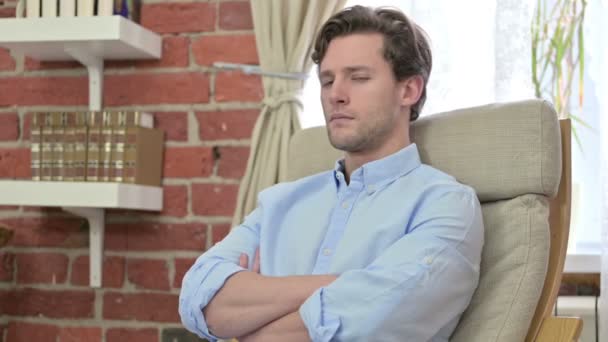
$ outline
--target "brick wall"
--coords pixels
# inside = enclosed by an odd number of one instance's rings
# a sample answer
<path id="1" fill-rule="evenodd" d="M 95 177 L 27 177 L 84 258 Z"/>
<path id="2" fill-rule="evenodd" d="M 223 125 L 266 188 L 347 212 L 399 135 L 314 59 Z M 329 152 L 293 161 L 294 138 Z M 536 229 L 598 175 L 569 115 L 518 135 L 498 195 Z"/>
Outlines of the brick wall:
<path id="1" fill-rule="evenodd" d="M 15 229 L 15 236 L 8 247 L 0 251 L 0 341 L 10 342 L 125 341 L 197 341 L 181 328 L 177 311 L 178 296 L 182 276 L 199 254 L 226 235 L 234 208 L 238 185 L 246 164 L 250 136 L 263 93 L 259 77 L 212 69 L 210 65 L 215 61 L 258 63 L 249 5 L 247 1 L 143 0 L 142 25 L 163 35 L 163 58 L 156 61 L 122 61 L 105 63 L 104 102 L 106 108 L 144 110 L 155 114 L 156 126 L 165 130 L 164 189 L 164 207 L 161 214 L 111 209 L 106 216 L 105 258 L 103 269 L 103 289 L 88 288 L 88 230 L 82 219 L 53 208 L 0 207 L 0 221 Z M 40 62 L 0 49 L 0 179 L 26 179 L 30 177 L 29 126 L 32 111 L 86 111 L 88 98 L 86 69 L 74 62 Z M 16 0 L 0 0 L 0 17 L 14 17 Z"/>

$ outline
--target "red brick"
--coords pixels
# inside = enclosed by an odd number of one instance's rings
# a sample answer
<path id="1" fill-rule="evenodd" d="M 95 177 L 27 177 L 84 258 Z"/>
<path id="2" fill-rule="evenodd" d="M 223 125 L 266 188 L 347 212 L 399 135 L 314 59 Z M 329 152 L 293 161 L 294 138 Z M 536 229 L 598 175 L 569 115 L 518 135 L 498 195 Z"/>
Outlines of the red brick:
<path id="1" fill-rule="evenodd" d="M 215 244 L 219 242 L 225 238 L 229 233 L 231 229 L 231 225 L 229 224 L 214 224 L 212 227 L 212 243 Z"/>
<path id="2" fill-rule="evenodd" d="M 239 110 L 227 111 L 203 112 L 195 113 L 199 124 L 199 133 L 200 139 L 204 141 L 230 139 L 250 139 L 256 121 L 259 115 L 260 111 L 256 109 L 254 110 Z"/>
<path id="3" fill-rule="evenodd" d="M 218 102 L 241 101 L 258 102 L 262 100 L 264 93 L 261 78 L 256 75 L 248 75 L 238 72 L 222 72 L 217 74 L 215 82 L 215 98 Z"/>
<path id="4" fill-rule="evenodd" d="M 171 33 L 192 32 L 211 31 L 215 30 L 217 9 L 215 4 L 207 3 L 178 3 L 160 4 L 155 4 L 143 5 L 142 9 L 141 20 L 143 26 L 158 33 Z"/>
<path id="5" fill-rule="evenodd" d="M 175 266 L 175 273 L 173 283 L 173 287 L 177 288 L 181 287 L 182 280 L 185 274 L 190 268 L 194 263 L 196 259 L 194 258 L 176 258 L 174 262 Z"/>
<path id="6" fill-rule="evenodd" d="M 79 68 L 84 70 L 85 68 L 81 63 L 74 61 L 41 61 L 25 56 L 25 70 L 29 71 L 42 70 L 47 70 L 70 69 L 75 69 Z"/>
<path id="7" fill-rule="evenodd" d="M 141 329 L 125 328 L 109 328 L 106 333 L 106 342 L 155 342 L 159 341 L 158 332 L 157 328 L 145 328 Z"/>
<path id="8" fill-rule="evenodd" d="M 46 76 L 44 77 L 12 77 L 0 78 L 0 106 L 12 106 L 41 105 L 45 106 L 62 105 L 88 105 L 88 82 L 86 76 L 70 77 Z"/>
<path id="9" fill-rule="evenodd" d="M 187 215 L 188 201 L 188 188 L 184 185 L 178 185 L 174 186 L 163 186 L 163 209 L 160 214 L 164 216 L 168 216 L 183 217 Z"/>
<path id="10" fill-rule="evenodd" d="M 11 241 L 10 245 L 22 247 L 50 247 L 73 248 L 82 248 L 88 246 L 88 232 L 80 228 L 84 219 L 72 218 L 61 218 L 39 217 L 37 218 L 26 218 L 6 219 L 0 220 L 1 222 L 6 224 L 14 229 L 15 233 Z"/>
<path id="11" fill-rule="evenodd" d="M 104 257 L 102 276 L 102 286 L 105 288 L 120 288 L 124 285 L 125 271 L 125 257 L 108 256 Z M 71 280 L 72 284 L 80 286 L 89 286 L 90 282 L 89 276 L 90 274 L 90 259 L 88 255 L 76 257 L 72 265 Z"/>
<path id="12" fill-rule="evenodd" d="M 33 113 L 25 113 L 24 118 L 23 129 L 21 133 L 21 138 L 26 141 L 29 141 L 31 133 L 31 125 Z"/>
<path id="13" fill-rule="evenodd" d="M 213 153 L 211 148 L 207 147 L 169 147 L 165 149 L 164 162 L 164 167 L 163 176 L 166 178 L 181 178 L 204 177 L 210 176 L 213 168 Z"/>
<path id="14" fill-rule="evenodd" d="M 8 291 L 0 291 L 0 315 L 5 314 L 17 316 L 25 316 L 55 318 L 93 318 L 95 295 L 93 291 L 79 291 L 67 290 L 55 291 L 27 288 Z"/>
<path id="15" fill-rule="evenodd" d="M 106 63 L 106 68 L 121 68 L 128 67 L 149 68 L 172 67 L 187 67 L 189 64 L 189 50 L 190 38 L 179 36 L 163 36 L 162 46 L 161 59 L 157 60 L 132 60 L 110 61 Z"/>
<path id="16" fill-rule="evenodd" d="M 69 261 L 67 256 L 63 254 L 51 253 L 24 253 L 16 255 L 17 269 L 17 282 L 21 284 L 43 283 L 60 284 L 65 282 L 67 278 L 68 265 Z"/>
<path id="17" fill-rule="evenodd" d="M 219 10 L 219 27 L 223 30 L 249 30 L 253 29 L 253 23 L 251 11 L 251 6 L 249 1 L 234 1 L 232 2 L 221 2 Z"/>
<path id="18" fill-rule="evenodd" d="M 245 172 L 249 156 L 250 147 L 220 147 L 219 152 L 220 156 L 218 170 L 218 176 L 225 178 L 239 179 L 242 178 Z"/>
<path id="19" fill-rule="evenodd" d="M 106 292 L 103 299 L 103 319 L 130 320 L 164 322 L 180 322 L 178 311 L 178 295 L 168 294 L 143 293 L 137 294 L 127 294 Z"/>
<path id="20" fill-rule="evenodd" d="M 188 141 L 188 114 L 184 112 L 158 112 L 154 113 L 155 123 L 155 127 L 161 129 L 165 132 L 165 141 Z"/>
<path id="21" fill-rule="evenodd" d="M 30 152 L 29 148 L 5 148 L 0 150 L 0 179 L 4 178 L 13 179 L 31 179 L 30 156 Z"/>
<path id="22" fill-rule="evenodd" d="M 204 249 L 206 245 L 206 226 L 199 223 L 162 224 L 151 222 L 144 223 L 122 224 L 111 224 L 107 225 L 107 231 L 112 233 L 121 232 L 126 237 L 125 242 L 121 239 L 110 240 L 106 239 L 106 250 L 147 251 L 178 250 L 191 250 L 200 251 Z"/>
<path id="23" fill-rule="evenodd" d="M 15 8 L 0 8 L 0 18 L 11 18 L 16 16 Z"/>
<path id="24" fill-rule="evenodd" d="M 63 327 L 59 332 L 59 338 L 58 342 L 102 342 L 102 329 L 98 327 Z"/>
<path id="25" fill-rule="evenodd" d="M 0 255 L 0 282 L 9 282 L 13 280 L 14 268 L 14 254 L 10 253 L 2 252 Z"/>
<path id="26" fill-rule="evenodd" d="M 238 185 L 228 184 L 192 184 L 192 210 L 195 215 L 210 216 L 232 216 L 234 211 L 238 192 Z"/>
<path id="27" fill-rule="evenodd" d="M 259 61 L 256 47 L 255 36 L 251 34 L 246 35 L 231 35 L 209 36 L 204 36 L 193 42 L 192 46 L 192 50 L 196 63 L 200 65 L 209 66 L 218 61 L 223 62 L 250 64 L 259 64 Z"/>
<path id="28" fill-rule="evenodd" d="M 140 74 L 130 75 L 111 75 L 104 78 L 104 105 L 111 106 L 142 104 L 180 104 L 207 103 L 209 100 L 209 78 L 207 74 L 193 72 L 191 73 Z"/>
<path id="29" fill-rule="evenodd" d="M 56 326 L 45 324 L 38 324 L 22 322 L 13 322 L 8 323 L 8 331 L 6 339 L 6 342 L 22 342 L 26 341 L 47 342 L 56 342 L 59 330 L 60 329 Z"/>
<path id="30" fill-rule="evenodd" d="M 127 264 L 128 278 L 130 282 L 139 288 L 161 290 L 169 290 L 169 278 L 167 264 L 166 260 L 135 259 L 129 259 Z"/>
<path id="31" fill-rule="evenodd" d="M 15 70 L 16 64 L 14 59 L 11 55 L 9 50 L 4 48 L 0 48 L 0 70 L 3 71 L 11 71 Z"/>
<path id="32" fill-rule="evenodd" d="M 8 141 L 17 140 L 19 136 L 19 116 L 15 113 L 0 113 L 0 141 Z"/>

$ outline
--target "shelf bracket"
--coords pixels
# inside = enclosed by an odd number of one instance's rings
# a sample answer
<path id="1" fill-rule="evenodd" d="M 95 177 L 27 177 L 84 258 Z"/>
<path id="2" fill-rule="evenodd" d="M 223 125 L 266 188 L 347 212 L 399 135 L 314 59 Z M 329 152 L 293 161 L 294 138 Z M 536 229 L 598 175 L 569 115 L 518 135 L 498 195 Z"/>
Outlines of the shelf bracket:
<path id="1" fill-rule="evenodd" d="M 91 111 L 100 111 L 102 106 L 103 86 L 104 62 L 101 57 L 90 54 L 86 50 L 66 46 L 65 51 L 82 64 L 87 67 L 89 79 L 89 107 Z"/>
<path id="2" fill-rule="evenodd" d="M 62 209 L 73 214 L 86 218 L 89 224 L 89 233 L 90 265 L 90 287 L 100 288 L 102 283 L 102 275 L 104 240 L 105 222 L 104 209 L 100 208 L 76 207 L 62 207 Z"/>

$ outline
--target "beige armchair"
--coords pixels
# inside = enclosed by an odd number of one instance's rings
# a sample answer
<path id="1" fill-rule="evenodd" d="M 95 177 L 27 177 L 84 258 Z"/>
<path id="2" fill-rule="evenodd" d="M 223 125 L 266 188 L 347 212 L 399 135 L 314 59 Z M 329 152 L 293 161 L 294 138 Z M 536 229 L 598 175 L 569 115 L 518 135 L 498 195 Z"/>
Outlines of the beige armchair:
<path id="1" fill-rule="evenodd" d="M 418 146 L 423 162 L 446 172 L 474 188 L 481 202 L 486 230 L 479 285 L 451 340 L 459 342 L 483 341 L 577 341 L 583 323 L 577 318 L 558 318 L 551 315 L 561 279 L 568 237 L 570 209 L 570 121 L 558 122 L 555 111 L 549 103 L 537 99 L 519 102 L 491 105 L 454 111 L 421 118 L 412 125 L 411 138 Z M 342 153 L 332 148 L 328 141 L 324 126 L 299 131 L 290 142 L 289 179 L 295 179 L 331 168 Z"/>

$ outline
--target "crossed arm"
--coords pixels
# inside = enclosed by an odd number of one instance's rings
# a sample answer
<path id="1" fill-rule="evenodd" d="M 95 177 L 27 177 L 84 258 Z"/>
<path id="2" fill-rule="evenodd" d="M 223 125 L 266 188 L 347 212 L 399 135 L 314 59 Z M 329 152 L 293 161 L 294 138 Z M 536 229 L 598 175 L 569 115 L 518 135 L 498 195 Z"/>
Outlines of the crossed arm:
<path id="1" fill-rule="evenodd" d="M 245 342 L 266 341 L 311 341 L 307 330 L 298 312 L 300 306 L 315 290 L 330 283 L 338 277 L 330 275 L 275 277 L 267 277 L 259 274 L 259 251 L 256 252 L 251 272 L 239 272 L 229 278 L 221 289 L 203 310 L 210 331 L 217 336 L 239 336 L 239 341 Z M 248 268 L 248 258 L 246 254 L 241 254 L 239 261 L 239 265 L 244 268 Z"/>

